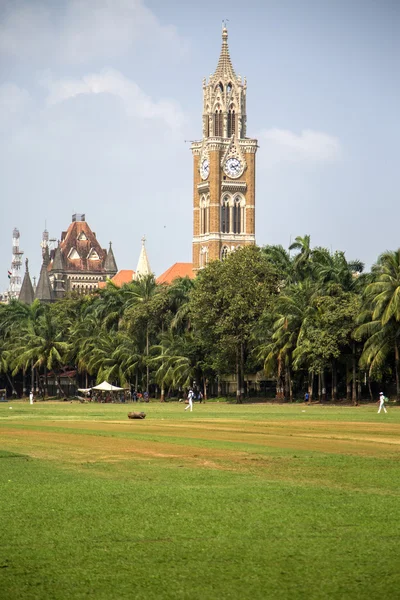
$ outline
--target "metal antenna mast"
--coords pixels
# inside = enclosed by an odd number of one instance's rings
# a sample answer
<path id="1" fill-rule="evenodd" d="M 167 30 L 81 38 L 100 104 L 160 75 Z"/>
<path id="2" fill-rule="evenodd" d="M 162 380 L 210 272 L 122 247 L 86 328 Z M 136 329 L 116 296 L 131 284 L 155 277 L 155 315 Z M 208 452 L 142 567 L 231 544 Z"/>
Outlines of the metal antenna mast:
<path id="1" fill-rule="evenodd" d="M 20 233 L 18 228 L 14 228 L 13 232 L 12 247 L 12 254 L 11 271 L 8 272 L 10 281 L 8 293 L 9 295 L 9 299 L 18 299 L 21 287 L 22 281 L 21 273 L 22 259 L 23 251 L 19 248 Z"/>

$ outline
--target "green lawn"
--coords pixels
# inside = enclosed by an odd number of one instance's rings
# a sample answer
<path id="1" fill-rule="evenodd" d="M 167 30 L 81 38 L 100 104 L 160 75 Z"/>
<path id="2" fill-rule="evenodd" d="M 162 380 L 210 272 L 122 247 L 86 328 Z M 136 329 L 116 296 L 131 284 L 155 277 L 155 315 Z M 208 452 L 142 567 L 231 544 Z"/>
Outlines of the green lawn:
<path id="1" fill-rule="evenodd" d="M 389 415 L 377 415 L 375 406 L 353 408 L 341 407 L 207 404 L 195 407 L 190 415 L 181 403 L 137 405 L 148 414 L 144 421 L 128 421 L 126 415 L 133 405 L 115 405 L 11 402 L 0 406 L 0 598 L 12 599 L 189 599 L 375 599 L 400 597 L 400 494 L 399 490 L 400 408 L 389 408 Z"/>

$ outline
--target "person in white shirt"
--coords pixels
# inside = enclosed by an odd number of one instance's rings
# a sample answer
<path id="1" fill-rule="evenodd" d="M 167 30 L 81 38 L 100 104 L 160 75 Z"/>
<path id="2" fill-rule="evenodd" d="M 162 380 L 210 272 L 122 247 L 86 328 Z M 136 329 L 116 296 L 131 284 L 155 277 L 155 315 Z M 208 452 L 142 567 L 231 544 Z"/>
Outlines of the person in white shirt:
<path id="1" fill-rule="evenodd" d="M 194 394 L 192 389 L 190 388 L 187 396 L 189 404 L 188 405 L 185 409 L 185 410 L 190 409 L 191 412 L 193 408 L 193 400 Z"/>
<path id="2" fill-rule="evenodd" d="M 379 407 L 378 414 L 380 413 L 382 408 L 383 408 L 384 412 L 387 413 L 386 406 L 385 408 L 385 403 L 386 399 L 383 393 L 381 392 L 380 391 L 379 400 Z"/>
<path id="3" fill-rule="evenodd" d="M 31 404 L 33 404 L 34 397 L 33 390 L 31 390 L 29 396 L 30 405 Z"/>

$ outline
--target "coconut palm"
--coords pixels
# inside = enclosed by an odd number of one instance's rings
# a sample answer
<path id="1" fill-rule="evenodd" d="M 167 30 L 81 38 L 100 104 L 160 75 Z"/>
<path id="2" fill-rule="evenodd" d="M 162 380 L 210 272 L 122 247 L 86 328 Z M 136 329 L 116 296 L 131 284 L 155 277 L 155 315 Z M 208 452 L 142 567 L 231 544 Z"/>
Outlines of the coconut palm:
<path id="1" fill-rule="evenodd" d="M 364 300 L 364 310 L 359 319 L 361 323 L 355 332 L 355 337 L 367 338 L 361 358 L 361 363 L 368 367 L 371 375 L 382 370 L 390 355 L 394 355 L 394 361 L 396 380 L 396 399 L 400 401 L 400 353 L 399 349 L 400 337 L 400 249 L 392 252 L 386 252 L 380 256 L 373 270 L 374 280 L 365 287 Z"/>
<path id="2" fill-rule="evenodd" d="M 149 391 L 150 376 L 149 371 L 149 361 L 148 361 L 150 345 L 150 332 L 152 319 L 154 315 L 151 310 L 151 302 L 158 292 L 159 288 L 155 280 L 154 275 L 151 274 L 140 278 L 133 283 L 129 291 L 129 303 L 124 312 L 123 326 L 129 332 L 134 333 L 138 327 L 144 326 L 145 336 L 145 346 L 144 350 L 146 359 L 146 391 Z"/>
<path id="3" fill-rule="evenodd" d="M 13 364 L 13 375 L 20 369 L 27 369 L 31 364 L 33 368 L 44 369 L 45 391 L 47 393 L 47 374 L 48 370 L 64 365 L 70 349 L 70 343 L 64 339 L 62 331 L 59 329 L 52 313 L 50 305 L 44 305 L 42 314 L 34 321 L 28 321 L 22 326 L 13 346 L 14 357 Z"/>
<path id="4" fill-rule="evenodd" d="M 310 241 L 310 235 L 304 235 L 303 237 L 299 236 L 296 237 L 294 242 L 288 247 L 290 251 L 294 250 L 299 251 L 294 258 L 293 265 L 293 270 L 296 275 L 297 279 L 303 279 L 310 273 L 311 267 L 310 263 L 313 252 L 311 248 Z"/>

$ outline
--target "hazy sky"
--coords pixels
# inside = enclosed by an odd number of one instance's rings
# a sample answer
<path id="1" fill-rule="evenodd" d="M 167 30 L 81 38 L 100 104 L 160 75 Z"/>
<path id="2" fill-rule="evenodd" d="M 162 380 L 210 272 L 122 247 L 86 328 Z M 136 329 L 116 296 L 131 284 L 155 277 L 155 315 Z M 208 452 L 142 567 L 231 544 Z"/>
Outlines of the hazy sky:
<path id="1" fill-rule="evenodd" d="M 38 275 L 41 259 L 40 238 L 46 222 L 50 235 L 58 239 L 70 223 L 73 212 L 82 212 L 104 248 L 112 240 L 118 268 L 135 269 L 144 232 L 151 265 L 157 276 L 176 261 L 191 262 L 192 216 L 192 156 L 187 141 L 201 138 L 202 78 L 215 70 L 221 47 L 221 19 L 228 18 L 230 52 L 235 71 L 248 79 L 248 136 L 258 138 L 256 206 L 256 243 L 288 245 L 296 235 L 311 234 L 312 244 L 346 251 L 347 258 L 358 258 L 370 265 L 382 251 L 400 247 L 399 143 L 400 139 L 400 0 L 232 0 L 228 3 L 214 0 L 0 0 L 0 291 L 6 288 L 11 258 L 11 235 L 15 225 L 21 230 L 21 246 L 30 261 L 30 275 Z"/>

